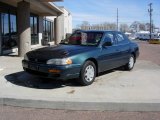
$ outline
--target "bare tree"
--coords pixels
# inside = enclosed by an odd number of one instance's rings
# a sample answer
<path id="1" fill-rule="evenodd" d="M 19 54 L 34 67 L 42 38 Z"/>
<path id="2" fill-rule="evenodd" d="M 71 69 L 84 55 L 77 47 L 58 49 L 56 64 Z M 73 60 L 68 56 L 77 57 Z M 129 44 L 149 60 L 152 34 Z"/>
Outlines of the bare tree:
<path id="1" fill-rule="evenodd" d="M 96 30 L 116 30 L 116 24 L 114 23 L 106 23 L 108 22 L 103 23 L 90 25 L 88 21 L 83 21 L 81 25 L 80 26 L 81 29 L 84 30 L 91 30 L 89 29 Z"/>
<path id="2" fill-rule="evenodd" d="M 90 25 L 88 21 L 83 21 L 81 25 L 81 29 L 84 30 L 88 30 Z"/>
<path id="3" fill-rule="evenodd" d="M 120 31 L 125 33 L 126 32 L 130 31 L 129 30 L 129 26 L 126 24 L 120 24 Z"/>
<path id="4" fill-rule="evenodd" d="M 136 32 L 143 31 L 149 31 L 150 29 L 150 23 L 143 23 L 136 21 L 134 22 L 130 25 L 130 31 Z M 153 29 L 155 26 L 156 25 L 152 25 Z"/>
<path id="5" fill-rule="evenodd" d="M 141 31 L 145 31 L 146 30 L 145 25 L 146 24 L 140 23 L 139 26 L 139 30 Z"/>
<path id="6" fill-rule="evenodd" d="M 130 30 L 134 32 L 138 32 L 139 30 L 139 26 L 140 22 L 136 21 L 134 21 L 130 26 Z"/>

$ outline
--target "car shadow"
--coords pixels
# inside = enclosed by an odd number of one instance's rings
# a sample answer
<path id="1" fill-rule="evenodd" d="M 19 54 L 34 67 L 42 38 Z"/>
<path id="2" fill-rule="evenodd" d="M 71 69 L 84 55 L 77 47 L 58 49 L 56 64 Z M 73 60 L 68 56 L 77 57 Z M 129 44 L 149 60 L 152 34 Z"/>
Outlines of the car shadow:
<path id="1" fill-rule="evenodd" d="M 80 87 L 79 85 L 76 81 L 76 79 L 69 80 L 65 81 L 57 80 L 46 78 L 41 77 L 32 75 L 27 73 L 28 72 L 22 71 L 21 72 L 13 73 L 5 76 L 5 79 L 9 82 L 16 85 L 30 88 L 41 89 L 55 89 L 62 88 L 68 86 Z"/>
<path id="2" fill-rule="evenodd" d="M 30 88 L 41 89 L 56 89 L 65 87 L 69 86 L 74 87 L 81 87 L 77 81 L 77 79 L 73 79 L 65 81 L 51 79 L 37 76 L 32 75 L 24 71 L 20 71 L 22 72 L 18 72 L 10 74 L 5 76 L 5 79 L 9 82 L 16 85 Z M 119 69 L 115 69 L 107 71 L 101 73 L 96 77 L 98 77 L 109 74 L 110 73 L 112 73 L 118 70 L 123 71 L 123 68 L 117 68 Z"/>

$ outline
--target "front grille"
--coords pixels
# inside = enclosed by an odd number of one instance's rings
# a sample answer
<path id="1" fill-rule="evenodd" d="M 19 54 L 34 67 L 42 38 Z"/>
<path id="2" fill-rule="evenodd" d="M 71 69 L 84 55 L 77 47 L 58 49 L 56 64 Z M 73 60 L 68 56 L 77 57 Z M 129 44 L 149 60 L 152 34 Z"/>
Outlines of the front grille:
<path id="1" fill-rule="evenodd" d="M 46 76 L 47 78 L 48 74 L 49 73 L 46 73 L 38 71 L 32 70 L 27 68 L 25 69 L 26 71 L 27 72 L 31 74 L 43 76 Z"/>
<path id="2" fill-rule="evenodd" d="M 38 63 L 46 64 L 47 60 L 45 60 L 34 58 L 29 58 L 30 63 L 31 62 Z"/>

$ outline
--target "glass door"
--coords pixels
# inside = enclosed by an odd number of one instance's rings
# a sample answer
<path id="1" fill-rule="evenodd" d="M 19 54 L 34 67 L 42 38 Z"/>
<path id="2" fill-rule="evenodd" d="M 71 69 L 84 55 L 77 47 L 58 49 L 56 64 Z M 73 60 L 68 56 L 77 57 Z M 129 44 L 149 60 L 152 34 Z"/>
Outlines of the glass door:
<path id="1" fill-rule="evenodd" d="M 31 34 L 31 45 L 35 45 L 39 44 L 38 30 L 38 17 L 36 16 L 31 15 L 30 18 Z"/>
<path id="2" fill-rule="evenodd" d="M 14 48 L 17 47 L 18 41 L 17 28 L 17 21 L 16 23 L 17 19 L 16 21 L 16 15 L 10 14 L 10 30 L 9 28 L 10 32 L 10 47 Z"/>
<path id="3" fill-rule="evenodd" d="M 2 29 L 1 27 L 2 31 L 2 51 L 6 50 L 10 48 L 9 45 L 9 15 L 5 13 L 1 13 L 1 19 L 2 25 L 1 23 Z"/>
<path id="4" fill-rule="evenodd" d="M 46 20 L 46 17 L 43 22 L 44 26 L 43 34 L 45 38 L 46 38 L 48 42 L 52 42 L 53 40 L 53 22 Z"/>
<path id="5" fill-rule="evenodd" d="M 17 47 L 17 28 L 16 19 L 16 15 L 14 15 L 6 13 L 1 13 L 1 23 L 2 39 L 2 49 L 3 51 L 11 49 Z"/>

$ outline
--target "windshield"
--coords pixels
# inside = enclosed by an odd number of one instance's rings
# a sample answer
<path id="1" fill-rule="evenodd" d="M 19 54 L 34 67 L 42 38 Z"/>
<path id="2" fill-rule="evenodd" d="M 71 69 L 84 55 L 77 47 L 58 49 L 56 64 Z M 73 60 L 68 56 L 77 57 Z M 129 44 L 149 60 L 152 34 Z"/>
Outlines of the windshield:
<path id="1" fill-rule="evenodd" d="M 101 40 L 103 36 L 103 32 L 76 32 L 74 33 L 67 39 L 61 42 L 61 44 L 70 45 L 76 45 L 91 46 L 98 46 L 98 45 Z"/>

